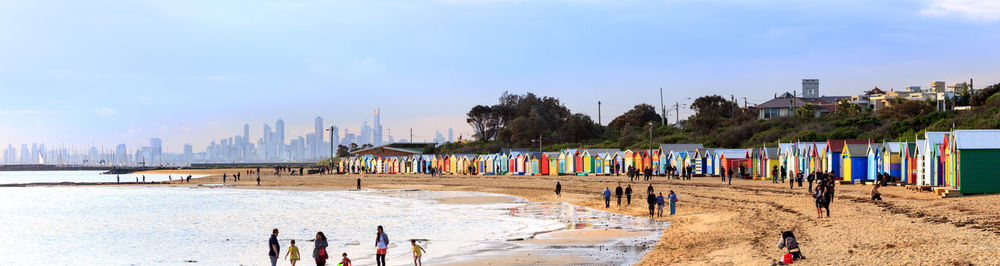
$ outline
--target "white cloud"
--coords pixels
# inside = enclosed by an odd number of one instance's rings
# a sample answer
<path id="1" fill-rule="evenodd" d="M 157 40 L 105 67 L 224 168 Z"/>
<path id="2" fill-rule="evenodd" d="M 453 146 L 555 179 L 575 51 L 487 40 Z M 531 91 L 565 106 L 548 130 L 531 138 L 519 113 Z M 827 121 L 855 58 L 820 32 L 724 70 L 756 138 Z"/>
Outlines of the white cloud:
<path id="1" fill-rule="evenodd" d="M 931 16 L 957 16 L 973 20 L 986 21 L 995 21 L 1000 20 L 1000 1 L 992 0 L 930 0 L 928 7 L 920 11 L 920 14 Z"/>
<path id="2" fill-rule="evenodd" d="M 101 115 L 113 115 L 117 114 L 116 110 L 111 108 L 101 108 L 97 110 L 97 113 Z"/>

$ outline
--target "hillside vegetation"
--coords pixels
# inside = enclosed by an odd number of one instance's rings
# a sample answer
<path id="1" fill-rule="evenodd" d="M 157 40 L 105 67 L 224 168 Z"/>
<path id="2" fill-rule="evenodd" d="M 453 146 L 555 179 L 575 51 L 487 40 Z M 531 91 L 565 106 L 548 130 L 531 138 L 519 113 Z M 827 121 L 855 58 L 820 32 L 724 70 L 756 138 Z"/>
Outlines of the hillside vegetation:
<path id="1" fill-rule="evenodd" d="M 952 129 L 1000 129 L 1000 83 L 978 91 L 975 95 L 958 97 L 957 102 L 969 102 L 973 109 L 961 111 L 936 111 L 934 102 L 905 101 L 899 100 L 889 107 L 874 113 L 862 106 L 848 103 L 839 103 L 836 112 L 815 116 L 811 105 L 801 106 L 793 116 L 759 120 L 755 108 L 739 108 L 737 104 L 717 95 L 705 96 L 696 99 L 689 107 L 697 113 L 680 123 L 681 127 L 661 124 L 661 118 L 652 105 L 640 104 L 615 118 L 607 126 L 597 125 L 587 114 L 573 113 L 556 98 L 537 96 L 531 93 L 520 95 L 504 93 L 496 105 L 476 105 L 467 115 L 467 122 L 476 130 L 475 141 L 445 144 L 435 149 L 436 153 L 494 153 L 503 148 L 527 148 L 537 150 L 541 141 L 543 151 L 555 151 L 567 148 L 598 148 L 641 149 L 661 143 L 702 143 L 707 147 L 740 148 L 794 141 L 824 141 L 828 139 L 872 139 L 878 141 L 911 141 L 926 131 L 946 131 Z"/>

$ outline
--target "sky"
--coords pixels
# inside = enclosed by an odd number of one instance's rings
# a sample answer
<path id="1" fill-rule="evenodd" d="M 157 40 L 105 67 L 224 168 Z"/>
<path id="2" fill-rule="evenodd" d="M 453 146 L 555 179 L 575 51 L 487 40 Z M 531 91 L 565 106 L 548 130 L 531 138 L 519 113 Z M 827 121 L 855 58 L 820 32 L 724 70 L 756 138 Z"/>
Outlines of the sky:
<path id="1" fill-rule="evenodd" d="M 315 116 L 356 133 L 377 107 L 382 109 L 382 122 L 395 138 L 407 138 L 411 127 L 417 141 L 430 140 L 438 129 L 446 136 L 448 127 L 466 138 L 472 133 L 464 114 L 476 104 L 494 104 L 503 91 L 557 97 L 573 111 L 597 117 L 599 100 L 604 125 L 639 102 L 660 106 L 660 88 L 665 105 L 681 104 L 680 116 L 692 114 L 685 106 L 698 96 L 715 94 L 747 100 L 751 105 L 769 100 L 776 93 L 799 90 L 802 78 L 819 78 L 822 95 L 852 95 L 871 88 L 900 89 L 912 84 L 927 87 L 931 81 L 961 82 L 973 78 L 977 88 L 1000 82 L 1000 1 L 961 0 L 873 1 L 666 0 L 662 1 L 544 0 L 339 1 L 286 0 L 194 1 L 102 1 L 0 0 L 0 145 L 43 142 L 52 147 L 113 146 L 123 142 L 133 151 L 153 137 L 162 138 L 167 152 L 180 152 L 185 142 L 201 150 L 212 140 L 242 134 L 242 124 L 250 123 L 252 140 L 260 139 L 263 126 L 284 118 L 287 138 L 311 133 Z"/>

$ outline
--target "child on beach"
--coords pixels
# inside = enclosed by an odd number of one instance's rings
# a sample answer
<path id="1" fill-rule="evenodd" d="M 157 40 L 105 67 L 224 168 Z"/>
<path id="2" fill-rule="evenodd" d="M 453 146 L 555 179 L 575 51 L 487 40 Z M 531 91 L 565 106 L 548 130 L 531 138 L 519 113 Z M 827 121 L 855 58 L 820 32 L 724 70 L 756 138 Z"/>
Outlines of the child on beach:
<path id="1" fill-rule="evenodd" d="M 421 266 L 422 264 L 421 257 L 423 252 L 426 252 L 422 247 L 416 244 L 416 240 L 411 240 L 412 249 L 414 258 L 414 265 L 417 266 Z"/>
<path id="2" fill-rule="evenodd" d="M 290 259 L 291 266 L 295 266 L 297 261 L 300 259 L 300 255 L 297 246 L 295 246 L 295 240 L 291 240 L 290 245 L 286 253 L 285 258 L 288 259 L 290 254 L 291 258 Z"/>
<path id="3" fill-rule="evenodd" d="M 351 260 L 347 257 L 347 253 L 343 253 L 342 256 L 342 261 L 337 265 L 340 266 L 351 266 Z"/>

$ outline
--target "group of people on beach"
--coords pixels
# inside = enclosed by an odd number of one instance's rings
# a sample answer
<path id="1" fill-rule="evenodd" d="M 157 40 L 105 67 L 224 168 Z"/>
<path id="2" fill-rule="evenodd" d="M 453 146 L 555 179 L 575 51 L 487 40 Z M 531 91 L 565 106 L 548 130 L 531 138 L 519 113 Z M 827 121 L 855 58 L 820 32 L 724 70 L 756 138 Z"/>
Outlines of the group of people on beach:
<path id="1" fill-rule="evenodd" d="M 329 244 L 324 233 L 320 231 L 316 233 L 316 237 L 314 241 L 314 247 L 312 256 L 317 266 L 323 266 L 327 263 L 329 256 L 326 250 Z M 375 243 L 376 249 L 376 266 L 386 266 L 386 256 L 389 243 L 389 238 L 380 224 L 377 228 Z M 276 227 L 273 231 L 268 241 L 269 256 L 271 265 L 276 266 L 280 252 L 280 244 L 277 238 L 279 231 Z M 292 266 L 296 265 L 297 261 L 301 259 L 298 247 L 295 244 L 295 240 L 291 240 L 289 248 L 284 256 L 284 259 L 289 259 Z M 413 257 L 415 266 L 422 266 L 422 254 L 426 252 L 424 248 L 417 244 L 417 240 L 410 240 Z M 345 251 L 339 263 L 340 266 L 352 266 L 351 261 Z"/>
<path id="2" fill-rule="evenodd" d="M 810 173 L 808 180 L 811 191 L 810 192 L 817 208 L 818 218 L 823 218 L 822 211 L 825 208 L 827 218 L 831 217 L 829 208 L 834 198 L 835 187 L 837 183 L 832 173 L 818 172 Z M 811 186 L 814 180 L 819 183 L 814 188 Z"/>
<path id="3" fill-rule="evenodd" d="M 665 199 L 662 191 L 657 196 L 651 182 L 647 188 L 646 199 L 649 206 L 649 210 L 650 218 L 663 216 L 663 208 L 669 203 L 670 209 L 669 215 L 674 215 L 676 212 L 677 195 L 671 189 Z M 617 204 L 620 208 L 622 204 L 622 196 L 626 196 L 626 204 L 630 206 L 633 191 L 630 184 L 627 184 L 623 190 L 620 181 L 614 193 L 617 199 Z M 605 201 L 605 207 L 609 209 L 612 195 L 610 187 L 606 187 L 602 195 Z M 557 196 L 561 188 L 561 183 L 557 183 Z"/>

